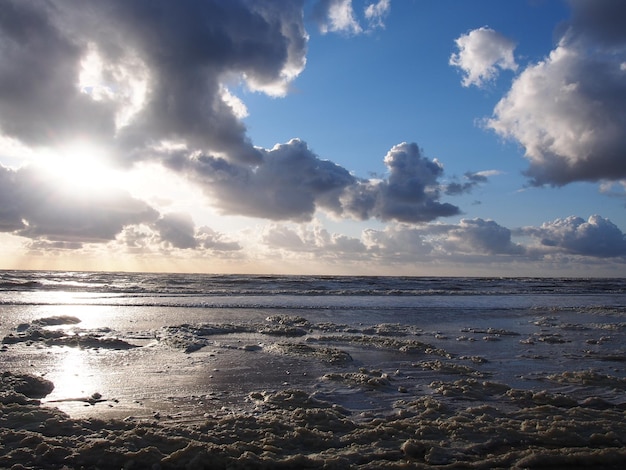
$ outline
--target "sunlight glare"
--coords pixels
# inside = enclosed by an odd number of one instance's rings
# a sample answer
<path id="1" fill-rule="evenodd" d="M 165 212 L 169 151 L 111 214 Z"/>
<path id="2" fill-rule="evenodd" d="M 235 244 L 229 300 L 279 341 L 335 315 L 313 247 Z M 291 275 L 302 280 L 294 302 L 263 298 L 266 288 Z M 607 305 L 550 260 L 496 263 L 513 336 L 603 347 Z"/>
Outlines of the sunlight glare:
<path id="1" fill-rule="evenodd" d="M 86 350 L 69 347 L 63 347 L 58 350 L 57 354 L 59 359 L 54 371 L 47 376 L 55 385 L 53 392 L 47 397 L 47 401 L 62 400 L 74 400 L 88 396 L 97 391 L 101 385 L 100 375 L 98 370 L 94 369 L 91 365 L 88 357 L 90 353 Z"/>
<path id="2" fill-rule="evenodd" d="M 86 141 L 78 140 L 64 146 L 57 150 L 47 152 L 44 158 L 40 159 L 39 163 L 58 183 L 66 191 L 85 191 L 90 193 L 104 191 L 118 186 L 119 172 L 110 165 L 104 150 Z"/>

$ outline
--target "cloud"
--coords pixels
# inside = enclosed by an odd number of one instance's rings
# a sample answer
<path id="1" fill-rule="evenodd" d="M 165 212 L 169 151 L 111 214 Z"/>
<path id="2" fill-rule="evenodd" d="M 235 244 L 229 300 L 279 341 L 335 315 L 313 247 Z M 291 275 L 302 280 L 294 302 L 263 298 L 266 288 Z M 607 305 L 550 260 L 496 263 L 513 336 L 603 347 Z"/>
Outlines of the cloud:
<path id="1" fill-rule="evenodd" d="M 75 85 L 80 69 L 80 62 L 86 47 L 74 41 L 54 20 L 57 16 L 54 7 L 48 2 L 14 1 L 3 0 L 0 18 L 0 115 L 0 129 L 4 134 L 33 145 L 45 145 L 65 142 L 76 135 L 87 134 L 96 137 L 111 136 L 114 131 L 114 106 L 108 101 L 95 102 Z"/>
<path id="2" fill-rule="evenodd" d="M 432 243 L 426 239 L 423 229 L 397 224 L 391 224 L 381 230 L 368 229 L 364 230 L 362 238 L 369 251 L 380 259 L 395 261 L 405 261 L 413 262 L 417 260 L 423 260 L 429 256 L 433 251 L 434 247 Z"/>
<path id="3" fill-rule="evenodd" d="M 313 17 L 317 21 L 320 31 L 324 34 L 330 32 L 341 32 L 349 34 L 358 34 L 362 32 L 362 29 L 355 17 L 352 4 L 352 0 L 321 0 L 314 6 Z"/>
<path id="4" fill-rule="evenodd" d="M 186 213 L 169 213 L 161 216 L 150 228 L 156 231 L 158 235 L 158 241 L 169 247 L 180 249 L 191 249 L 203 251 L 223 252 L 236 251 L 241 250 L 241 245 L 234 241 L 228 239 L 225 235 L 218 232 L 207 226 L 203 226 L 196 230 L 195 224 L 191 216 Z"/>
<path id="5" fill-rule="evenodd" d="M 180 2 L 138 0 L 131 2 L 120 0 L 85 4 L 72 0 L 52 0 L 48 2 L 3 0 L 3 14 L 0 20 L 0 108 L 0 131 L 28 145 L 53 146 L 66 143 L 77 135 L 87 136 L 102 143 L 114 141 L 120 161 L 131 162 L 138 156 L 147 157 L 145 150 L 162 141 L 183 143 L 192 151 L 214 152 L 234 161 L 255 162 L 261 157 L 247 137 L 245 127 L 239 119 L 243 110 L 231 94 L 225 93 L 224 83 L 241 79 L 251 89 L 277 96 L 286 94 L 290 82 L 304 69 L 307 38 L 303 23 L 301 2 L 243 1 L 220 2 L 195 0 Z"/>
<path id="6" fill-rule="evenodd" d="M 237 242 L 229 239 L 224 235 L 206 226 L 204 226 L 199 228 L 196 234 L 196 240 L 198 241 L 198 245 L 203 249 L 215 252 L 230 252 L 242 250 L 242 246 Z"/>
<path id="7" fill-rule="evenodd" d="M 443 245 L 446 250 L 450 252 L 471 253 L 479 253 L 493 255 L 522 255 L 525 251 L 524 246 L 511 242 L 511 231 L 507 228 L 502 226 L 491 220 L 484 220 L 480 218 L 474 219 L 462 219 L 458 226 L 450 229 L 446 235 L 446 239 Z"/>
<path id="8" fill-rule="evenodd" d="M 458 182 L 454 182 L 450 183 L 445 186 L 445 194 L 450 195 L 457 195 L 469 193 L 477 186 L 488 182 L 488 175 L 499 174 L 497 171 L 487 171 L 483 172 L 466 172 L 464 175 L 465 182 L 462 183 Z"/>
<path id="9" fill-rule="evenodd" d="M 532 237 L 540 242 L 543 251 L 557 251 L 569 254 L 604 258 L 626 256 L 626 235 L 614 224 L 610 220 L 594 214 L 586 221 L 580 217 L 572 216 L 562 219 L 558 219 L 543 224 L 539 227 L 525 227 L 519 231 L 523 234 Z"/>
<path id="10" fill-rule="evenodd" d="M 307 39 L 301 2 L 243 1 L 220 2 L 193 0 L 184 3 L 156 0 L 95 2 L 88 5 L 73 0 L 40 2 L 3 0 L 8 9 L 0 24 L 0 43 L 7 60 L 0 61 L 0 108 L 10 110 L 0 116 L 0 131 L 25 145 L 63 148 L 76 134 L 96 147 L 105 146 L 124 165 L 145 161 L 157 162 L 197 183 L 223 213 L 266 218 L 272 220 L 309 221 L 319 209 L 337 216 L 419 222 L 459 213 L 458 207 L 440 202 L 439 178 L 444 170 L 440 163 L 423 158 L 415 144 L 399 144 L 384 158 L 390 175 L 382 180 L 359 180 L 344 168 L 317 156 L 298 138 L 266 150 L 253 146 L 240 119 L 246 112 L 245 105 L 229 90 L 228 83 L 243 79 L 249 88 L 277 95 L 285 93 L 291 81 L 304 69 Z M 194 247 L 192 224 L 178 216 L 164 215 L 153 225 L 164 241 L 178 248 Z M 325 12 L 332 11 L 342 28 L 350 24 L 352 2 L 328 0 L 317 5 Z M 369 4 L 365 11 L 366 20 L 380 24 L 390 8 L 389 0 Z M 7 227 L 20 226 L 21 221 L 7 204 L 3 218 Z"/>
<path id="11" fill-rule="evenodd" d="M 44 173 L 34 168 L 25 168 L 15 171 L 0 166 L 0 198 L 2 202 L 0 213 L 0 228 L 4 231 L 34 239 L 43 239 L 53 242 L 100 243 L 112 240 L 128 225 L 154 222 L 158 217 L 158 212 L 145 203 L 132 197 L 125 191 L 111 188 L 105 192 L 98 192 L 77 194 L 64 187 Z"/>
<path id="12" fill-rule="evenodd" d="M 391 6 L 391 0 L 380 0 L 376 3 L 372 3 L 367 6 L 365 10 L 365 17 L 368 21 L 371 28 L 379 27 L 380 28 L 384 28 L 384 20 L 390 12 Z"/>
<path id="13" fill-rule="evenodd" d="M 304 141 L 293 139 L 285 144 L 280 144 L 269 150 L 261 149 L 262 161 L 256 166 L 246 166 L 208 155 L 198 154 L 191 159 L 177 152 L 162 154 L 164 164 L 186 174 L 188 178 L 198 183 L 223 213 L 249 216 L 274 220 L 310 221 L 317 210 L 324 210 L 338 217 L 349 217 L 361 220 L 372 218 L 410 222 L 422 222 L 460 213 L 458 207 L 447 203 L 440 203 L 439 179 L 443 174 L 443 167 L 439 162 L 426 159 L 417 145 L 404 143 L 394 146 L 383 160 L 389 171 L 387 178 L 370 180 L 358 179 L 342 167 L 330 161 L 322 159 L 310 150 Z"/>
<path id="14" fill-rule="evenodd" d="M 500 135 L 517 141 L 523 146 L 530 165 L 526 173 L 533 185 L 549 184 L 558 186 L 577 181 L 621 180 L 626 177 L 626 135 L 623 131 L 626 126 L 626 47 L 626 16 L 623 2 L 611 0 L 577 0 L 569 2 L 573 10 L 571 21 L 565 26 L 563 35 L 555 49 L 543 60 L 528 66 L 514 81 L 510 90 L 495 107 L 492 118 L 487 121 L 487 126 Z"/>
<path id="15" fill-rule="evenodd" d="M 160 235 L 160 238 L 165 242 L 176 248 L 183 249 L 187 249 L 196 248 L 197 242 L 194 236 L 195 232 L 195 225 L 190 215 L 185 213 L 169 213 L 161 216 L 153 225 Z"/>
<path id="16" fill-rule="evenodd" d="M 431 221 L 437 218 L 460 214 L 459 208 L 451 204 L 439 202 L 440 194 L 439 178 L 443 175 L 443 166 L 436 160 L 430 160 L 423 156 L 419 147 L 414 143 L 401 143 L 393 147 L 383 159 L 388 171 L 387 178 L 379 180 L 358 181 L 346 189 L 341 197 L 342 208 L 344 213 L 358 219 L 364 220 L 373 217 L 383 221 L 391 220 L 414 223 Z"/>
<path id="17" fill-rule="evenodd" d="M 346 256 L 352 259 L 366 253 L 366 247 L 359 239 L 340 234 L 332 234 L 319 225 L 293 227 L 282 224 L 273 224 L 265 228 L 261 239 L 262 243 L 271 248 L 286 251 L 315 254 L 320 257 L 327 257 Z"/>
<path id="18" fill-rule="evenodd" d="M 517 65 L 514 58 L 515 43 L 498 32 L 487 27 L 481 27 L 461 36 L 455 40 L 459 52 L 452 54 L 449 60 L 450 65 L 457 67 L 465 74 L 462 82 L 463 86 L 468 87 L 472 85 L 482 87 L 489 82 L 493 81 L 498 75 L 500 70 L 517 70 Z"/>
<path id="19" fill-rule="evenodd" d="M 568 40 L 573 41 L 580 41 L 596 43 L 602 46 L 611 48 L 615 47 L 620 48 L 626 40 L 626 5 L 621 0 L 567 0 L 572 9 L 572 17 L 569 23 L 569 28 L 566 33 Z"/>
<path id="20" fill-rule="evenodd" d="M 338 197 L 345 187 L 354 183 L 355 179 L 348 171 L 332 162 L 321 159 L 311 151 L 305 143 L 297 139 L 293 139 L 289 143 L 277 145 L 271 150 L 259 150 L 263 160 L 255 167 L 240 165 L 220 158 L 202 154 L 195 155 L 193 159 L 187 159 L 185 155 L 168 156 L 167 164 L 174 168 L 180 168 L 189 178 L 198 183 L 224 213 L 279 220 L 309 221 L 318 208 L 324 208 L 335 212 L 340 210 Z"/>
<path id="21" fill-rule="evenodd" d="M 341 33 L 351 35 L 356 35 L 379 28 L 384 28 L 384 21 L 390 10 L 391 6 L 391 0 L 380 0 L 377 2 L 368 4 L 364 9 L 363 13 L 366 25 L 364 26 L 358 20 L 355 13 L 352 0 L 318 0 L 313 9 L 312 15 L 313 19 L 317 24 L 323 35 L 330 32 Z"/>

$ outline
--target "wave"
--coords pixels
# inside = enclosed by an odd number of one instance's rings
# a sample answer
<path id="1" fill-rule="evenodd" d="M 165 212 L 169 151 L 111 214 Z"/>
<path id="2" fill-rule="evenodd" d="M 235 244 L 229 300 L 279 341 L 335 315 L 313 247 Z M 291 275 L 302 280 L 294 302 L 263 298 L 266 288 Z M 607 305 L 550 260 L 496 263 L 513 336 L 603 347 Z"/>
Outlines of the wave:
<path id="1" fill-rule="evenodd" d="M 57 292 L 82 293 L 93 295 L 147 296 L 190 297 L 231 296 L 241 297 L 256 296 L 283 296 L 320 297 L 329 296 L 364 297 L 368 296 L 385 297 L 471 296 L 566 295 L 603 295 L 626 294 L 626 279 L 513 278 L 423 277 L 341 276 L 230 275 L 75 272 L 19 271 L 0 271 L 0 301 L 6 293 L 32 292 L 53 293 Z"/>

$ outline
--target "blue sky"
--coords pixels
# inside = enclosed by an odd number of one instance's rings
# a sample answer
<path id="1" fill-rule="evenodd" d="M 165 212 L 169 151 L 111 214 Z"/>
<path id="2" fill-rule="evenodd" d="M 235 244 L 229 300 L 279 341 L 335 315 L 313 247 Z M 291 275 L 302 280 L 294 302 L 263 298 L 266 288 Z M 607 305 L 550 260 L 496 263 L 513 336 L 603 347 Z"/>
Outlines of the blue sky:
<path id="1" fill-rule="evenodd" d="M 618 0 L 479 0 L 373 0 L 109 2 L 79 9 L 75 0 L 0 1 L 0 268 L 83 269 L 167 271 L 446 275 L 508 275 L 623 276 L 626 272 L 626 37 L 626 9 Z"/>

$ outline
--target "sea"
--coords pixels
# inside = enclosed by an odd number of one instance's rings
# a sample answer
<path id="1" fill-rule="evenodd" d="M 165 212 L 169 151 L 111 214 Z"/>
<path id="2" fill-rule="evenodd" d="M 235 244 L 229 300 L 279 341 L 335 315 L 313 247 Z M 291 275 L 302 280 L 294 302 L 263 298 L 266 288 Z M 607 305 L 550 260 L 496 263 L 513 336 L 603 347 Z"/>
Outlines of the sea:
<path id="1" fill-rule="evenodd" d="M 478 468 L 592 467 L 623 468 L 626 454 L 626 278 L 552 278 L 246 275 L 0 270 L 0 365 L 3 406 L 13 406 L 12 415 L 0 413 L 0 436 L 16 436 L 26 426 L 51 448 L 59 445 L 53 436 L 62 435 L 73 447 L 59 465 L 103 465 L 93 444 L 114 433 L 130 446 L 115 450 L 117 468 L 137 458 L 139 445 L 153 450 L 141 455 L 161 468 L 183 468 L 199 457 L 215 463 L 213 454 L 196 454 L 200 446 L 217 446 L 246 468 L 302 463 L 315 468 L 326 464 L 340 468 L 428 468 L 438 465 L 466 465 Z M 0 465 L 41 464 L 42 460 L 14 439 L 0 446 Z M 15 392 L 37 379 L 54 384 L 37 405 Z M 164 436 L 176 436 L 190 452 L 177 451 Z M 149 442 L 137 443 L 137 435 L 153 436 Z M 77 428 L 91 439 L 77 439 Z M 238 435 L 255 436 L 237 441 Z"/>
<path id="2" fill-rule="evenodd" d="M 620 279 L 585 278 L 419 277 L 255 275 L 230 275 L 150 273 L 31 271 L 0 271 L 0 306 L 27 306 L 68 304 L 216 309 L 249 308 L 306 310 L 357 310 L 368 309 L 384 311 L 391 317 L 400 310 L 409 309 L 416 315 L 427 309 L 459 309 L 459 316 L 469 309 L 498 309 L 511 310 L 538 307 L 561 307 L 626 306 L 626 278 Z"/>

